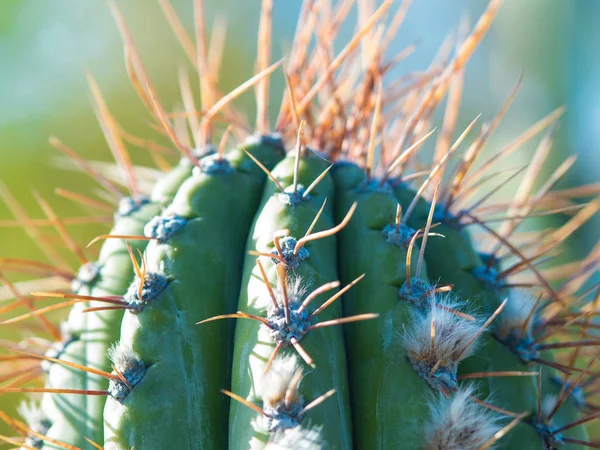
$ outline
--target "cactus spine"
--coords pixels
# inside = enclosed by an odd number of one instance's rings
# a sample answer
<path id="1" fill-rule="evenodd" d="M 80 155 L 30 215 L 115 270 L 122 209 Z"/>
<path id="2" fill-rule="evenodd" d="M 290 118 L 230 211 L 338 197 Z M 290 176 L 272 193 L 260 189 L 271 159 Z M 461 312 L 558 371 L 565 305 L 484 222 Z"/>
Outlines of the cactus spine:
<path id="1" fill-rule="evenodd" d="M 548 153 L 559 113 L 552 113 L 474 170 L 475 163 L 513 98 L 464 146 L 465 140 L 478 124 L 476 119 L 453 141 L 457 103 L 450 100 L 432 160 L 424 160 L 432 114 L 447 93 L 456 94 L 466 61 L 483 38 L 502 1 L 492 0 L 470 34 L 458 45 L 449 61 L 434 65 L 425 84 L 414 84 L 401 95 L 387 91 L 387 72 L 393 63 L 384 55 L 391 36 L 384 25 L 393 2 L 388 0 L 359 22 L 359 31 L 335 58 L 328 52 L 348 9 L 341 8 L 333 18 L 326 9 L 306 1 L 286 71 L 287 88 L 273 132 L 268 119 L 269 77 L 281 64 L 269 65 L 272 1 L 262 1 L 257 75 L 224 96 L 218 89 L 205 51 L 203 3 L 195 0 L 197 61 L 202 97 L 200 121 L 188 86 L 181 85 L 187 123 L 174 121 L 157 98 L 120 11 L 111 3 L 126 44 L 126 59 L 133 84 L 157 124 L 184 158 L 158 177 L 152 192 L 141 192 L 118 128 L 91 77 L 99 118 L 132 195 L 121 200 L 112 231 L 93 240 L 103 240 L 97 263 L 86 262 L 72 278 L 72 291 L 35 292 L 34 296 L 67 298 L 62 304 L 38 309 L 15 290 L 16 304 L 0 309 L 3 327 L 38 320 L 52 336 L 47 352 L 29 351 L 29 342 L 4 344 L 8 366 L 0 394 L 43 393 L 40 404 L 20 408 L 28 424 L 0 412 L 0 417 L 21 436 L 1 439 L 23 448 L 120 449 L 417 449 L 434 450 L 598 448 L 585 429 L 598 415 L 593 399 L 598 342 L 591 333 L 599 293 L 583 286 L 597 268 L 598 248 L 593 249 L 580 266 L 546 270 L 540 266 L 559 244 L 599 210 L 600 200 L 573 204 L 574 199 L 599 195 L 594 185 L 575 192 L 550 191 L 573 163 L 567 159 L 537 191 L 534 182 Z M 481 190 L 494 163 L 546 128 L 551 129 L 541 142 L 512 202 L 505 205 L 490 202 L 497 188 Z M 571 213 L 564 226 L 521 242 L 515 232 L 527 216 Z M 253 86 L 257 91 L 257 126 L 252 134 L 231 101 Z M 1 259 L 1 269 L 48 269 L 46 264 Z M 48 311 L 73 305 L 61 329 L 44 316 Z M 161 4 L 186 48 L 187 41 L 167 0 Z M 71 248 L 77 250 L 61 222 L 45 207 L 49 218 Z M 14 354 L 24 361 L 40 360 L 39 367 L 13 367 Z M 102 173 L 91 170 L 103 187 L 120 192 Z M 495 227 L 487 209 L 493 213 L 509 211 Z M 405 12 L 402 6 L 391 20 L 395 25 Z M 231 134 L 240 139 L 232 148 L 227 141 Z M 220 133 L 217 118 L 230 125 Z M 351 59 L 361 49 L 365 62 Z M 90 167 L 66 152 L 90 173 Z M 29 313 L 12 312 L 27 305 Z"/>

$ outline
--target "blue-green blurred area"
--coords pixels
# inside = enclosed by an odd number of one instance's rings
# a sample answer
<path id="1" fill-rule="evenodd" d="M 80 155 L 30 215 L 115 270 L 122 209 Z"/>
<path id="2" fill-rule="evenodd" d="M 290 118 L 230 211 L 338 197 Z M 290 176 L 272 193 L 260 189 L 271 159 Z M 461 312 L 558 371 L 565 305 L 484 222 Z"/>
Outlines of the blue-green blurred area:
<path id="1" fill-rule="evenodd" d="M 48 136 L 55 135 L 86 158 L 109 161 L 111 157 L 91 106 L 91 97 L 84 74 L 87 69 L 97 80 L 113 114 L 128 132 L 148 137 L 157 137 L 148 131 L 148 115 L 128 81 L 125 67 L 121 40 L 105 1 L 93 0 L 82 2 L 67 0 L 52 1 L 40 0 L 29 1 L 3 0 L 0 4 L 0 58 L 2 62 L 0 77 L 0 177 L 22 204 L 39 218 L 30 191 L 34 187 L 51 200 L 60 214 L 82 214 L 72 203 L 55 198 L 52 190 L 58 186 L 77 191 L 89 192 L 95 188 L 88 178 L 57 166 L 57 153 L 48 144 Z M 177 73 L 180 66 L 192 71 L 169 28 L 156 2 L 136 1 L 120 2 L 162 101 L 167 105 L 174 105 L 177 94 Z M 252 60 L 248 52 L 232 36 L 229 40 L 230 48 L 221 79 L 225 90 L 229 89 L 252 74 Z M 32 244 L 21 239 L 22 233 L 12 229 L 3 229 L 0 241 L 3 256 L 34 256 L 38 253 Z M 232 17 L 227 25 L 238 34 L 249 27 Z M 188 19 L 192 15 L 190 2 L 179 1 L 182 19 Z M 144 160 L 147 152 L 132 150 L 134 160 Z M 251 17 L 251 11 L 240 16 Z M 10 217 L 4 210 L 3 217 Z"/>
<path id="2" fill-rule="evenodd" d="M 55 135 L 86 158 L 109 161 L 111 156 L 91 106 L 91 97 L 84 73 L 86 69 L 96 78 L 111 110 L 123 128 L 132 133 L 168 144 L 157 132 L 148 130 L 150 118 L 129 82 L 124 63 L 122 42 L 105 0 L 0 0 L 0 179 L 32 217 L 45 217 L 31 194 L 33 187 L 43 195 L 61 216 L 80 216 L 91 211 L 53 194 L 56 186 L 92 195 L 98 188 L 88 177 L 59 165 L 58 153 L 49 146 L 48 137 Z M 598 114 L 600 102 L 600 29 L 596 26 L 600 13 L 600 2 L 593 0 L 506 0 L 488 36 L 468 65 L 460 124 L 465 125 L 481 112 L 488 119 L 500 108 L 523 70 L 524 78 L 518 97 L 490 144 L 492 151 L 562 104 L 567 106 L 551 160 L 544 171 L 547 175 L 570 153 L 580 157 L 567 183 L 597 182 L 600 165 Z M 162 103 L 171 111 L 179 102 L 177 78 L 181 66 L 192 75 L 193 70 L 168 25 L 156 0 L 118 0 Z M 418 50 L 399 65 L 396 74 L 428 67 L 445 37 L 464 19 L 475 21 L 488 3 L 482 0 L 414 0 L 391 54 L 415 42 Z M 225 53 L 219 79 L 223 92 L 231 89 L 253 74 L 260 1 L 206 0 L 209 33 L 226 23 Z M 274 0 L 274 59 L 283 56 L 290 46 L 300 5 L 300 0 Z M 36 244 L 15 226 L 0 228 L 0 256 L 44 259 Z M 573 249 L 591 247 L 598 240 L 598 219 L 570 242 Z M 192 0 L 171 0 L 189 32 L 193 32 Z M 86 242 L 107 228 L 100 226 L 69 228 L 78 242 Z M 511 167 L 526 163 L 537 143 L 537 139 L 508 163 Z M 355 29 L 356 12 L 352 13 L 336 47 L 340 49 Z M 147 150 L 130 147 L 135 162 L 150 162 Z M 252 116 L 254 105 L 251 94 L 236 102 Z M 279 101 L 284 86 L 279 72 L 271 96 Z M 14 411 L 10 396 L 0 396 L 0 409 Z M 0 219 L 13 219 L 5 204 L 0 201 Z M 3 328 L 0 337 L 16 332 Z M 10 279 L 19 280 L 19 275 L 8 273 Z M 11 433 L 0 425 L 0 434 Z"/>

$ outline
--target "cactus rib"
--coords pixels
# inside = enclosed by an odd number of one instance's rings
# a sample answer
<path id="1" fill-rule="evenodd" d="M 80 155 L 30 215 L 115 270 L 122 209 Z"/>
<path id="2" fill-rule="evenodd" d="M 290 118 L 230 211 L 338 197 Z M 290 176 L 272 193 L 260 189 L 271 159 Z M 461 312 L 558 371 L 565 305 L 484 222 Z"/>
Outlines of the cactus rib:
<path id="1" fill-rule="evenodd" d="M 352 1 L 331 10 L 327 3 L 304 1 L 290 55 L 285 61 L 286 89 L 273 127 L 268 114 L 273 101 L 270 79 L 284 63 L 271 61 L 273 0 L 262 0 L 256 74 L 225 95 L 218 85 L 219 60 L 207 52 L 205 2 L 193 0 L 196 43 L 190 39 L 169 0 L 159 3 L 197 74 L 201 98 L 198 111 L 190 75 L 179 70 L 182 107 L 173 114 L 158 98 L 123 16 L 113 0 L 109 4 L 123 38 L 128 76 L 161 136 L 156 141 L 130 135 L 118 125 L 92 76 L 88 76 L 96 113 L 117 166 L 84 160 L 55 138 L 50 143 L 100 183 L 102 200 L 62 189 L 60 195 L 104 211 L 115 210 L 112 230 L 93 239 L 102 243 L 97 260 L 89 261 L 66 227 L 86 220 L 60 218 L 42 196 L 34 194 L 47 218 L 31 220 L 1 184 L 0 192 L 17 218 L 52 263 L 0 257 L 0 278 L 15 301 L 0 304 L 0 327 L 16 327 L 18 339 L 0 342 L 0 395 L 42 394 L 19 409 L 27 424 L 0 411 L 0 418 L 20 436 L 0 436 L 0 442 L 32 449 L 236 449 L 275 450 L 374 449 L 473 450 L 527 448 L 549 450 L 597 448 L 592 424 L 599 416 L 597 403 L 599 342 L 596 321 L 600 290 L 591 280 L 599 268 L 600 245 L 577 263 L 548 265 L 565 242 L 600 210 L 598 185 L 564 190 L 553 189 L 574 163 L 570 157 L 537 187 L 563 111 L 557 109 L 488 157 L 485 149 L 516 96 L 521 78 L 497 114 L 481 125 L 479 115 L 455 139 L 465 65 L 486 34 L 503 1 L 491 0 L 470 33 L 463 32 L 454 50 L 426 70 L 395 83 L 392 69 L 405 53 L 389 58 L 386 52 L 410 2 L 401 5 L 387 25 L 394 2 L 358 2 L 356 32 L 336 55 L 338 34 L 351 18 Z M 526 165 L 510 171 L 494 168 L 543 131 L 539 145 Z M 76 274 L 38 227 L 51 225 L 81 266 Z M 526 218 L 569 215 L 560 227 L 520 233 Z M 126 143 L 147 147 L 158 169 L 134 166 Z M 233 102 L 250 88 L 256 88 L 256 118 L 245 117 Z M 511 200 L 496 200 L 504 186 L 521 179 Z M 14 283 L 3 272 L 30 273 L 41 278 Z M 441 131 L 434 128 L 436 111 L 448 95 Z M 45 335 L 21 338 L 38 326 Z M 48 306 L 37 306 L 45 298 L 63 299 Z M 31 284 L 50 288 L 22 293 Z"/>

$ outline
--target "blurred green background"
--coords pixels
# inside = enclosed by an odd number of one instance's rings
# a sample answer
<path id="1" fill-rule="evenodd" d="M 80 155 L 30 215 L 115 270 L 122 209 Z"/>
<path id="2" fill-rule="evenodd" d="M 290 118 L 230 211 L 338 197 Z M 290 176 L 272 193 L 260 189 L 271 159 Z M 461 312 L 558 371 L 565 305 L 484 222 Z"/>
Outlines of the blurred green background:
<path id="1" fill-rule="evenodd" d="M 56 186 L 88 194 L 95 188 L 87 177 L 59 166 L 56 152 L 48 145 L 48 137 L 54 134 L 85 157 L 101 160 L 111 159 L 93 112 L 84 73 L 86 68 L 95 76 L 113 113 L 124 128 L 135 134 L 147 136 L 147 115 L 130 85 L 124 67 L 121 40 L 104 0 L 0 0 L 0 178 L 33 217 L 43 217 L 31 194 L 32 187 L 41 192 L 63 216 L 78 216 L 85 212 L 78 205 L 54 196 Z M 600 2 L 593 0 L 506 0 L 490 33 L 468 66 L 461 120 L 464 125 L 480 112 L 489 117 L 496 112 L 512 88 L 520 71 L 524 71 L 524 81 L 517 99 L 491 144 L 505 142 L 563 103 L 568 107 L 555 146 L 554 160 L 547 165 L 547 174 L 568 154 L 578 153 L 579 159 L 571 174 L 570 183 L 598 181 L 600 117 L 600 29 L 596 26 L 600 13 Z M 155 0 L 119 0 L 120 5 L 132 29 L 137 43 L 163 103 L 170 108 L 178 102 L 177 71 L 181 65 L 192 71 Z M 455 28 L 465 13 L 474 22 L 486 5 L 484 0 L 414 0 L 405 24 L 391 50 L 397 51 L 410 43 L 418 42 L 418 51 L 399 66 L 398 73 L 427 67 L 446 34 Z M 227 20 L 226 51 L 219 79 L 224 92 L 252 75 L 260 1 L 207 1 L 209 28 L 223 17 Z M 300 0 L 274 0 L 274 58 L 280 57 L 291 41 Z M 35 244 L 17 227 L 0 228 L 0 257 L 42 258 Z M 571 241 L 575 252 L 597 242 L 599 223 L 589 225 Z M 192 30 L 192 0 L 172 0 L 187 28 Z M 104 228 L 73 228 L 76 239 L 87 242 Z M 0 409 L 11 412 L 13 407 L 11 396 L 0 396 Z M 134 161 L 149 161 L 145 150 L 133 150 Z M 283 84 L 279 73 L 272 93 L 278 99 Z M 0 220 L 12 218 L 4 203 L 0 201 Z M 253 112 L 251 95 L 237 103 Z M 521 152 L 521 162 L 511 161 L 512 166 L 527 160 L 527 152 Z M 14 330 L 2 329 L 0 337 L 10 335 Z M 352 25 L 344 28 L 346 38 L 352 31 Z M 0 424 L 0 433 L 10 433 Z"/>

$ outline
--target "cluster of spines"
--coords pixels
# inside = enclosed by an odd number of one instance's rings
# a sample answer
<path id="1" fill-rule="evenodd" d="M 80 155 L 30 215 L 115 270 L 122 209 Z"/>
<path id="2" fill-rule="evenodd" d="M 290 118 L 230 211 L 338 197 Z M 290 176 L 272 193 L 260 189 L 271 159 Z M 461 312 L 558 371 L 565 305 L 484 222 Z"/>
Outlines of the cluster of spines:
<path id="1" fill-rule="evenodd" d="M 457 229 L 476 224 L 494 238 L 495 242 L 485 259 L 486 266 L 474 268 L 473 274 L 490 292 L 512 287 L 530 287 L 541 284 L 547 297 L 532 304 L 528 314 L 522 313 L 527 309 L 518 305 L 504 310 L 499 319 L 500 326 L 494 332 L 500 341 L 507 342 L 516 355 L 525 362 L 542 363 L 563 373 L 558 395 L 541 402 L 536 418 L 531 422 L 543 436 L 548 448 L 569 441 L 558 435 L 561 431 L 595 418 L 595 412 L 574 423 L 554 427 L 550 422 L 557 412 L 575 392 L 586 390 L 593 393 L 595 380 L 590 369 L 593 360 L 583 369 L 575 366 L 577 358 L 585 355 L 586 348 L 598 346 L 596 340 L 588 338 L 592 326 L 590 318 L 595 311 L 596 302 L 585 301 L 593 291 L 577 292 L 582 284 L 593 272 L 598 252 L 591 252 L 588 264 L 579 271 L 575 270 L 558 290 L 552 289 L 547 280 L 536 267 L 536 263 L 545 261 L 554 250 L 557 242 L 561 242 L 598 210 L 598 201 L 585 205 L 572 204 L 571 199 L 580 195 L 576 192 L 548 194 L 551 188 L 574 162 L 569 159 L 556 170 L 549 180 L 534 194 L 531 180 L 536 178 L 552 142 L 553 129 L 542 142 L 522 184 L 517 197 L 509 206 L 508 215 L 500 218 L 482 219 L 484 213 L 498 211 L 502 206 L 485 206 L 486 200 L 495 193 L 495 188 L 466 207 L 454 206 L 471 197 L 475 187 L 486 181 L 481 169 L 465 184 L 466 175 L 512 99 L 512 95 L 498 117 L 482 130 L 457 168 L 450 185 L 444 190 L 444 207 L 435 210 L 434 221 L 440 221 Z M 343 105 L 342 80 L 333 80 L 332 73 L 343 62 L 343 57 L 337 57 L 327 69 L 324 76 L 317 77 L 318 71 L 308 63 L 302 46 L 298 49 L 291 60 L 290 67 L 302 69 L 316 79 L 314 85 L 305 88 L 310 77 L 300 80 L 295 78 L 299 72 L 289 70 L 288 82 L 292 95 L 285 98 L 277 128 L 285 134 L 290 132 L 289 123 L 294 122 L 300 127 L 300 119 L 311 107 L 311 103 L 319 89 L 329 83 L 333 93 L 330 97 L 324 96 L 317 115 L 321 121 L 310 127 L 312 134 L 305 136 L 304 140 L 334 158 L 339 157 L 336 153 L 341 151 L 344 156 L 359 161 L 365 156 L 362 148 L 373 148 L 382 113 L 381 90 L 378 96 L 372 92 L 387 65 L 382 62 L 382 54 L 373 56 L 373 66 L 380 70 L 367 71 L 359 100 L 348 117 L 327 114 Z M 416 139 L 437 104 L 449 89 L 453 101 L 448 107 L 441 136 L 436 147 L 435 165 L 427 180 L 441 179 L 447 158 L 459 145 L 450 147 L 449 142 L 454 130 L 456 99 L 461 89 L 461 71 L 475 44 L 485 32 L 500 2 L 494 1 L 471 35 L 466 39 L 451 62 L 444 67 L 432 69 L 432 76 L 442 75 L 423 91 L 422 102 L 405 123 L 389 127 L 392 133 L 400 129 L 399 138 L 385 157 L 389 162 L 379 186 L 388 186 L 385 182 L 394 173 L 404 173 L 416 150 L 431 133 L 425 134 L 420 139 Z M 138 56 L 125 28 L 124 30 L 129 50 L 128 61 L 136 88 L 157 119 L 165 128 L 165 132 L 193 165 L 200 166 L 204 170 L 221 172 L 227 169 L 220 158 L 215 157 L 202 166 L 198 157 L 174 130 L 149 84 Z M 569 223 L 538 242 L 526 241 L 520 249 L 508 241 L 525 217 L 577 211 Z M 135 178 L 119 143 L 115 140 L 116 132 L 114 120 L 107 112 L 106 106 L 100 101 L 98 105 L 100 119 L 120 162 L 125 161 L 126 183 L 132 192 L 133 201 L 119 202 L 119 217 L 131 211 L 131 207 L 146 202 L 136 186 Z M 554 122 L 560 114 L 559 110 L 541 121 L 484 164 L 483 168 L 489 168 L 499 157 L 510 153 L 544 127 Z M 391 2 L 384 2 L 353 40 L 339 55 L 348 55 L 358 44 L 361 38 L 367 37 L 371 46 L 377 37 L 369 30 L 381 17 Z M 170 230 L 178 226 L 176 216 L 174 221 L 157 219 L 148 229 L 146 238 L 162 241 L 168 239 Z M 456 306 L 425 302 L 434 311 L 415 319 L 439 324 L 440 318 L 436 319 L 438 313 L 451 321 L 461 319 L 441 307 L 452 309 Z M 61 356 L 61 347 L 73 338 L 73 333 L 59 333 L 50 323 L 42 323 L 60 343 L 53 346 L 52 355 L 39 358 L 48 362 Z M 205 75 L 203 98 L 212 119 L 219 103 L 211 76 Z M 268 126 L 265 116 L 268 87 L 267 83 L 259 82 L 259 117 L 257 124 L 259 133 L 266 133 Z M 196 147 L 206 146 L 207 137 L 211 136 L 210 119 L 196 125 L 189 119 Z M 109 377 L 113 384 L 133 385 L 124 374 L 128 372 L 122 362 L 134 360 L 124 356 L 115 358 L 121 363 L 115 363 L 116 374 Z M 314 26 L 308 7 L 303 13 L 301 22 L 304 26 L 297 36 L 299 42 L 305 42 Z M 78 288 L 93 282 L 94 275 L 93 266 L 88 266 L 79 276 L 70 276 Z M 581 331 L 581 338 L 564 342 L 542 342 L 571 331 L 573 324 Z M 560 361 L 552 361 L 540 352 L 568 348 L 576 349 Z M 139 291 L 145 284 L 145 276 L 138 269 L 138 282 L 132 289 L 130 297 L 142 301 L 145 295 Z M 71 300 L 77 304 L 95 300 L 106 303 L 123 302 L 121 298 L 87 298 L 80 296 Z M 270 69 L 267 62 L 270 46 L 263 46 L 259 69 L 264 76 Z M 270 28 L 269 2 L 264 2 L 261 39 L 265 39 L 265 28 Z M 45 207 L 50 222 L 65 236 L 59 220 Z M 502 271 L 495 270 L 499 263 L 511 258 L 516 259 L 513 265 Z M 284 189 L 281 195 L 294 203 L 300 189 L 293 188 L 292 196 Z M 532 274 L 534 280 L 511 280 L 525 270 Z M 495 219 L 504 221 L 500 231 L 496 232 L 487 224 Z M 188 97 L 184 101 L 188 118 L 196 115 Z M 372 157 L 367 156 L 367 178 L 371 185 Z M 163 0 L 162 5 L 171 21 L 176 20 L 167 2 Z M 390 183 L 393 189 L 410 178 L 402 176 Z M 6 268 L 24 267 L 18 262 L 5 260 Z M 25 268 L 45 271 L 41 265 L 27 263 Z M 513 305 L 523 302 L 514 294 L 507 305 Z M 28 229 L 34 236 L 38 235 L 35 226 L 28 220 Z M 65 243 L 78 254 L 82 254 L 68 238 Z M 316 37 L 324 43 L 328 39 L 315 29 Z M 18 294 L 20 306 L 31 303 Z M 409 92 L 417 100 L 420 86 Z M 374 114 L 373 126 L 366 126 L 366 120 Z M 461 392 L 455 396 L 455 402 L 465 401 Z M 43 320 L 45 311 L 30 314 Z M 121 303 L 114 306 L 123 309 L 134 309 Z M 594 406 L 588 402 L 578 401 L 594 411 Z M 226 113 L 231 117 L 240 117 L 232 110 Z M 524 346 L 523 341 L 535 344 L 535 348 Z M 96 97 L 99 91 L 92 81 L 92 88 Z M 426 183 L 415 198 L 425 193 Z M 96 172 L 101 182 L 109 182 Z M 51 249 L 48 254 L 53 258 L 57 255 Z M 384 35 L 383 43 L 389 43 L 389 37 Z M 397 17 L 402 18 L 404 12 L 402 7 Z M 544 330 L 546 325 L 554 327 L 549 331 Z M 280 432 L 274 440 L 283 439 Z M 197 52 L 203 53 L 199 42 Z M 400 239 L 402 245 L 406 245 L 406 239 Z M 423 293 L 428 293 L 432 288 L 425 288 Z M 430 338 L 435 328 L 430 326 Z M 376 130 L 369 135 L 365 130 Z M 52 267 L 51 273 L 60 273 Z M 582 445 L 595 445 L 586 441 Z M 409 150 L 402 151 L 407 144 Z M 385 236 L 390 237 L 389 228 Z M 335 26 L 340 23 L 336 17 Z M 6 324 L 15 322 L 9 319 Z M 3 390 L 9 393 L 10 387 Z"/>

